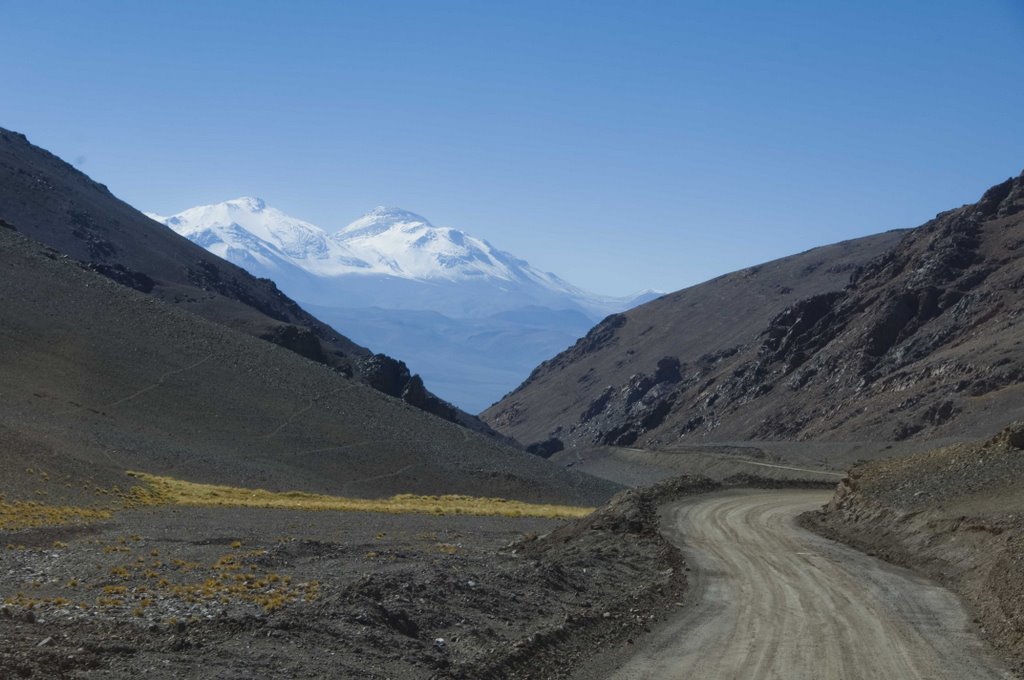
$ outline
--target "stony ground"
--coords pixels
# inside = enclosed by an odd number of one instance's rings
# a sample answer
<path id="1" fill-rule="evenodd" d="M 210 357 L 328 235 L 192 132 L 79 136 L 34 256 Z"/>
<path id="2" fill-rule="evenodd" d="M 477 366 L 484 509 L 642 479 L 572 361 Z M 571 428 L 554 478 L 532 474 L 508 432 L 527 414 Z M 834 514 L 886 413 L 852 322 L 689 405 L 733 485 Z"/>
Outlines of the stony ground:
<path id="1" fill-rule="evenodd" d="M 872 554 L 927 574 L 960 595 L 968 605 L 985 635 L 1019 672 L 1024 672 L 1024 424 L 1016 423 L 985 443 L 957 445 L 906 458 L 869 463 L 854 467 L 823 511 L 803 516 L 806 526 Z"/>
<path id="2" fill-rule="evenodd" d="M 0 534 L 0 599 L 0 634 L 7 643 L 0 652 L 0 677 L 73 678 L 87 677 L 222 678 L 395 678 L 560 677 L 579 657 L 608 642 L 627 643 L 672 608 L 685 586 L 685 564 L 657 531 L 656 500 L 713 487 L 705 482 L 675 482 L 644 493 L 629 491 L 589 517 L 570 523 L 536 519 L 171 507 L 153 507 L 117 512 L 108 520 L 72 528 L 39 528 Z"/>

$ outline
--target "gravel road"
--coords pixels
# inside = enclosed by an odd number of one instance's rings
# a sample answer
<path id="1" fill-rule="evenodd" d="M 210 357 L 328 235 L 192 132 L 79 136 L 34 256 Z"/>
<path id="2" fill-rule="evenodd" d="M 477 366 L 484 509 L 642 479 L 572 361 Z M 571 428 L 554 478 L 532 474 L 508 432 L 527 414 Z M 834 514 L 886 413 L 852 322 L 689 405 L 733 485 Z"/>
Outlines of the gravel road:
<path id="1" fill-rule="evenodd" d="M 932 582 L 797 527 L 793 518 L 828 501 L 830 492 L 802 491 L 734 491 L 691 499 L 668 507 L 665 512 L 670 539 L 683 549 L 693 570 L 691 598 L 676 617 L 654 632 L 628 656 L 610 654 L 597 657 L 575 677 L 600 677 L 610 680 L 638 680 L 642 678 L 700 678 L 704 680 L 747 678 L 824 679 L 986 679 L 1015 677 L 991 656 L 975 633 L 969 617 L 955 596 Z"/>

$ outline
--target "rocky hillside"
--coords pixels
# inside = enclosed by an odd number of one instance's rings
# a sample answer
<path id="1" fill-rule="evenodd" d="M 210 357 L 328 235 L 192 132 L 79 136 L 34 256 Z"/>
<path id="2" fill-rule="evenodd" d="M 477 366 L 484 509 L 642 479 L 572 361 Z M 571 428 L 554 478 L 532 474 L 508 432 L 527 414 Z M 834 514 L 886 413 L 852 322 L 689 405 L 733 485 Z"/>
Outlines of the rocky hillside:
<path id="1" fill-rule="evenodd" d="M 402 362 L 362 347 L 307 313 L 267 279 L 259 278 L 209 253 L 111 195 L 105 186 L 94 181 L 59 158 L 30 143 L 24 135 L 0 128 L 0 221 L 74 259 L 114 281 L 234 329 L 242 331 L 284 347 L 439 416 L 476 429 L 486 430 L 480 422 L 430 394 Z"/>
<path id="2" fill-rule="evenodd" d="M 567 445 L 594 444 L 669 446 L 681 440 L 821 439 L 886 441 L 928 437 L 955 437 L 986 431 L 1015 414 L 1024 414 L 1024 349 L 1019 328 L 1024 280 L 1024 175 L 991 188 L 978 203 L 943 213 L 907 235 L 890 233 L 815 250 L 720 278 L 606 319 L 570 350 L 539 366 L 527 382 L 484 414 L 485 421 L 527 443 L 555 439 Z"/>
<path id="3" fill-rule="evenodd" d="M 0 466 L 6 471 L 0 493 L 7 499 L 37 500 L 56 505 L 104 500 L 109 489 L 128 488 L 127 470 L 167 475 L 193 481 L 286 491 L 301 490 L 345 496 L 384 497 L 399 493 L 456 493 L 590 504 L 607 499 L 618 487 L 562 468 L 426 413 L 297 354 L 122 285 L 9 229 L 0 228 L 0 271 L 4 272 L 0 311 Z"/>

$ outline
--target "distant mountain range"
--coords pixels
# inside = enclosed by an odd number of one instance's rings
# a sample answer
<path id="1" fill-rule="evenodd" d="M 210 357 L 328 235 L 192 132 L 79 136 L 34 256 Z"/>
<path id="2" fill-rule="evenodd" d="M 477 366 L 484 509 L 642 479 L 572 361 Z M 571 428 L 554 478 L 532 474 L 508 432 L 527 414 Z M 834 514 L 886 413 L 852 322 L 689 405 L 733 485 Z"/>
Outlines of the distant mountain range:
<path id="1" fill-rule="evenodd" d="M 1021 329 L 1024 272 L 1024 174 L 990 188 L 977 203 L 945 212 L 916 229 L 882 234 L 823 247 L 733 273 L 663 297 L 600 323 L 572 348 L 539 365 L 523 385 L 481 415 L 487 424 L 527 445 L 536 444 L 545 450 L 599 444 L 664 448 L 695 441 L 794 440 L 880 442 L 985 436 L 1024 414 L 1024 352 Z"/>
<path id="2" fill-rule="evenodd" d="M 470 411 L 480 411 L 518 384 L 539 361 L 568 347 L 599 319 L 657 297 L 652 290 L 621 298 L 592 294 L 493 246 L 485 240 L 453 228 L 435 226 L 421 216 L 399 209 L 379 207 L 333 233 L 269 206 L 260 198 L 244 197 L 217 204 L 195 207 L 171 216 L 147 214 L 198 245 L 260 277 L 271 279 L 284 291 L 333 326 L 343 328 L 355 340 L 401 357 L 443 397 Z"/>

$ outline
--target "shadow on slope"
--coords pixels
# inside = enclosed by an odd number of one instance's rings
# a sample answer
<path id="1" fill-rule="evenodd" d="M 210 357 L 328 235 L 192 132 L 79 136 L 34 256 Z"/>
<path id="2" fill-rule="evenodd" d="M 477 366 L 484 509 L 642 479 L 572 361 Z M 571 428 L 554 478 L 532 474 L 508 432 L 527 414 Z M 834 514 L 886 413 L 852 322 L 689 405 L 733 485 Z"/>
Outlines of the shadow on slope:
<path id="1" fill-rule="evenodd" d="M 211 254 L 113 196 L 105 186 L 94 181 L 54 155 L 29 143 L 24 135 L 0 128 L 0 219 L 30 237 L 91 266 L 93 270 L 117 282 L 224 325 L 274 343 L 323 364 L 436 415 L 480 431 L 490 432 L 479 420 L 434 397 L 401 362 L 361 347 L 304 311 L 267 279 L 261 279 Z"/>
<path id="2" fill-rule="evenodd" d="M 301 490 L 367 498 L 398 493 L 457 493 L 590 505 L 608 498 L 615 486 L 582 475 L 567 473 L 550 464 L 428 414 L 345 377 L 333 369 L 115 283 L 7 229 L 0 229 L 0 266 L 6 274 L 0 305 L 0 335 L 5 349 L 0 355 L 0 457 L 9 474 L 7 492 L 25 496 L 39 491 L 49 498 L 90 494 L 93 488 L 125 483 L 124 470 L 133 469 L 198 481 L 285 490 Z M 47 470 L 56 483 L 48 484 L 26 469 Z"/>

